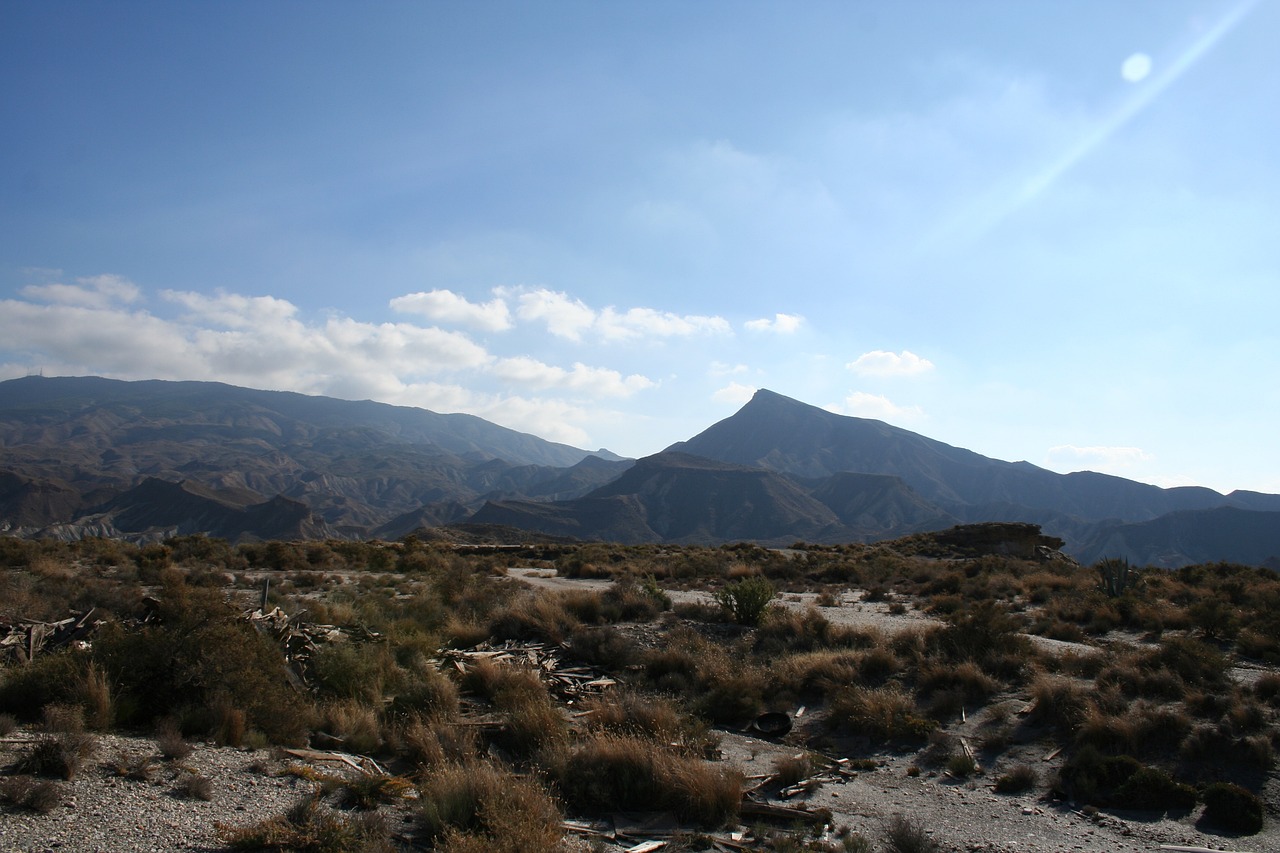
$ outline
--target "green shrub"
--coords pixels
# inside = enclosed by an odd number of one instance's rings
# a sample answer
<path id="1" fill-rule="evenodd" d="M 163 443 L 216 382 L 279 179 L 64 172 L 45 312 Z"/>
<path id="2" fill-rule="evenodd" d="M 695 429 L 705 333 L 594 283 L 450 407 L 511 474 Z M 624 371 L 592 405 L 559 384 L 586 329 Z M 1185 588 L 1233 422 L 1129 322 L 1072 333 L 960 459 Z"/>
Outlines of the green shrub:
<path id="1" fill-rule="evenodd" d="M 1145 766 L 1130 755 L 1105 756 L 1092 746 L 1086 746 L 1075 753 L 1059 771 L 1057 789 L 1078 802 L 1111 807 L 1161 811 L 1190 809 L 1197 800 L 1194 789 L 1175 780 L 1162 769 Z"/>
<path id="2" fill-rule="evenodd" d="M 1255 834 L 1263 828 L 1265 808 L 1261 799 L 1243 787 L 1230 783 L 1218 782 L 1207 786 L 1202 795 L 1205 805 L 1202 818 L 1205 822 L 1238 834 Z"/>
<path id="3" fill-rule="evenodd" d="M 310 707 L 288 684 L 282 652 L 271 640 L 240 619 L 216 589 L 191 588 L 171 580 L 166 584 L 157 622 L 132 629 L 116 624 L 105 625 L 94 644 L 93 654 L 117 689 L 116 714 L 125 725 L 147 725 L 165 717 L 179 717 L 185 732 L 215 733 L 225 720 L 227 707 L 245 712 L 247 725 L 262 732 L 275 743 L 294 744 L 305 743 L 310 723 Z"/>
<path id="4" fill-rule="evenodd" d="M 774 586 L 768 579 L 762 576 L 746 577 L 726 585 L 715 592 L 715 600 L 737 624 L 749 626 L 759 625 L 770 605 L 776 593 Z"/>

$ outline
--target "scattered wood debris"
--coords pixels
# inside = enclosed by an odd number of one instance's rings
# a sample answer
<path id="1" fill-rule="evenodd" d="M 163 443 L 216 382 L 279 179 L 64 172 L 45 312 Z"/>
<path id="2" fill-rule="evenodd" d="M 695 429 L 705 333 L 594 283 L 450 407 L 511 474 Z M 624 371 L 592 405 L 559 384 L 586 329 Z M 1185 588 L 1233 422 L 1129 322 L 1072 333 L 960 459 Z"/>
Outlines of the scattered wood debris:
<path id="1" fill-rule="evenodd" d="M 507 640 L 499 644 L 485 642 L 466 650 L 443 650 L 442 660 L 464 674 L 479 661 L 486 660 L 509 665 L 526 667 L 536 672 L 547 687 L 563 699 L 570 700 L 580 696 L 602 694 L 618 683 L 606 673 L 586 665 L 565 662 L 562 657 L 564 648 L 540 642 Z"/>
<path id="2" fill-rule="evenodd" d="M 322 645 L 341 642 L 370 642 L 380 639 L 380 635 L 360 627 L 348 628 L 307 622 L 302 619 L 300 614 L 291 617 L 277 606 L 266 612 L 260 608 L 243 613 L 243 618 L 261 632 L 273 638 L 281 648 L 288 665 L 286 671 L 291 684 L 297 689 L 307 689 L 310 685 L 311 659 Z"/>
<path id="3" fill-rule="evenodd" d="M 74 614 L 70 617 L 56 622 L 47 622 L 36 620 L 20 620 L 15 623 L 0 623 L 0 658 L 10 659 L 18 663 L 28 663 L 41 653 L 73 645 L 83 648 L 87 648 L 93 635 L 104 621 L 92 619 L 97 609 L 91 609 L 83 614 Z"/>

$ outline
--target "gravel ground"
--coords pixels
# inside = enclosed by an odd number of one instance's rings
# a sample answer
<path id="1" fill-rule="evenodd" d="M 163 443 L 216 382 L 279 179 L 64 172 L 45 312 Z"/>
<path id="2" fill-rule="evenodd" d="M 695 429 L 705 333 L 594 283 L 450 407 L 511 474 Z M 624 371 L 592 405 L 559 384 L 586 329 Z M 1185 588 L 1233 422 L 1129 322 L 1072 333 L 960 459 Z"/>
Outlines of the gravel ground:
<path id="1" fill-rule="evenodd" d="M 225 849 L 218 839 L 217 826 L 241 827 L 280 814 L 311 792 L 315 784 L 291 775 L 275 775 L 290 764 L 306 764 L 295 759 L 272 758 L 268 752 L 199 745 L 183 760 L 159 763 L 150 782 L 130 780 L 116 774 L 113 764 L 149 756 L 161 758 L 154 740 L 110 735 L 96 736 L 97 750 L 72 781 L 58 781 L 63 802 L 46 815 L 9 808 L 0 809 L 0 851 L 31 853 L 47 851 L 73 851 L 77 853 L 140 853 L 144 851 L 209 851 Z M 9 767 L 28 751 L 38 736 L 19 730 L 0 741 L 0 767 Z M 174 788 L 179 779 L 193 772 L 212 781 L 211 800 L 182 798 Z M 337 773 L 329 762 L 311 764 L 320 772 Z"/>

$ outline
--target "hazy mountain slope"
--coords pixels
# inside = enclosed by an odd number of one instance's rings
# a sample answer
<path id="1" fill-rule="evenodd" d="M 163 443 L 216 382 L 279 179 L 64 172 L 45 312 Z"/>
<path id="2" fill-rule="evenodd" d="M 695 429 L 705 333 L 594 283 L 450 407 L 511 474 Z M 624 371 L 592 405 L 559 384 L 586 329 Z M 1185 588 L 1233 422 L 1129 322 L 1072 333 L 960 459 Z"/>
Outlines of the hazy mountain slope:
<path id="1" fill-rule="evenodd" d="M 346 448 L 396 442 L 429 445 L 461 457 L 472 453 L 487 458 L 500 458 L 510 463 L 568 467 L 590 455 L 587 451 L 548 441 L 465 414 L 445 414 L 366 401 L 357 402 L 285 392 L 255 390 L 211 382 L 121 381 L 90 377 L 26 378 L 0 382 L 0 448 L 56 437 L 84 447 L 168 442 L 182 444 L 207 440 L 257 441 L 272 447 L 299 441 L 314 443 L 317 452 L 328 453 L 335 442 Z M 601 450 L 594 455 L 613 456 Z"/>
<path id="2" fill-rule="evenodd" d="M 123 382 L 94 378 L 30 378 L 0 382 L 0 467 L 27 481 L 28 498 L 0 498 L 0 523 L 24 528 L 71 519 L 89 492 L 125 492 L 148 478 L 250 492 L 258 503 L 280 494 L 302 502 L 343 535 L 366 535 L 370 529 L 429 504 L 447 502 L 477 505 L 483 495 L 495 492 L 522 495 L 551 489 L 559 496 L 581 495 L 611 477 L 606 461 L 579 469 L 566 480 L 564 470 L 592 458 L 587 452 L 500 427 L 469 415 L 442 415 L 422 410 L 196 382 Z M 71 491 L 38 513 L 33 490 L 53 495 L 60 486 Z"/>
<path id="3" fill-rule="evenodd" d="M 668 542 L 688 544 L 715 544 L 732 541 L 787 542 L 797 539 L 820 542 L 854 537 L 830 509 L 807 494 L 798 484 L 775 472 L 724 463 L 677 453 L 664 453 L 639 460 L 617 479 L 580 499 L 550 503 L 506 502 L 486 504 L 471 520 L 478 523 L 503 524 L 581 538 L 607 538 L 623 542 Z"/>
<path id="4" fill-rule="evenodd" d="M 924 501 L 897 476 L 840 472 L 824 480 L 812 491 L 811 496 L 832 510 L 843 525 L 863 537 L 876 538 L 943 529 L 959 523 L 955 517 Z"/>
<path id="5" fill-rule="evenodd" d="M 1008 504 L 1045 509 L 1090 520 L 1146 520 L 1174 510 L 1226 505 L 1226 497 L 1208 489 L 1164 489 L 1102 474 L 1086 473 L 1060 475 L 1024 462 L 1011 463 L 990 458 L 877 421 L 838 415 L 762 389 L 739 412 L 686 441 L 671 445 L 671 449 L 744 465 L 754 465 L 809 478 L 820 478 L 844 471 L 898 476 L 925 500 L 947 509 L 974 504 Z"/>
<path id="6" fill-rule="evenodd" d="M 1139 565 L 1154 565 L 1172 568 L 1198 563 L 1221 561 L 1270 566 L 1280 570 L 1280 512 L 1244 510 L 1233 507 L 1223 507 L 1210 510 L 1176 512 L 1142 523 L 1106 525 L 1077 549 L 1080 558 L 1089 563 L 1105 557 L 1123 557 Z"/>

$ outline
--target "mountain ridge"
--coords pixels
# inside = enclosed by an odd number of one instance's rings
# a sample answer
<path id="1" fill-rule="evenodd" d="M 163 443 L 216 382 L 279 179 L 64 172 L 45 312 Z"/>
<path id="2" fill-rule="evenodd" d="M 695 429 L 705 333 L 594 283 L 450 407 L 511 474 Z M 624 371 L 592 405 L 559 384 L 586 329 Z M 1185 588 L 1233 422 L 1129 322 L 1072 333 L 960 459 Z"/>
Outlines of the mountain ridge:
<path id="1" fill-rule="evenodd" d="M 91 377 L 0 381 L 0 527 L 14 535 L 114 535 L 155 538 L 175 529 L 237 538 L 402 536 L 424 528 L 514 529 L 559 538 L 690 544 L 871 541 L 983 522 L 1034 524 L 1069 544 L 1064 550 L 1082 558 L 1130 554 L 1170 566 L 1207 559 L 1246 559 L 1260 565 L 1280 557 L 1266 530 L 1280 527 L 1280 496 L 1241 490 L 1225 495 L 1199 486 L 1166 489 L 1096 472 L 1058 474 L 1023 461 L 1007 463 L 884 423 L 836 414 L 762 388 L 737 412 L 655 455 L 635 461 L 559 445 L 469 416 L 200 382 L 124 382 Z M 1249 548 L 1230 543 L 1231 529 L 1248 535 Z"/>

